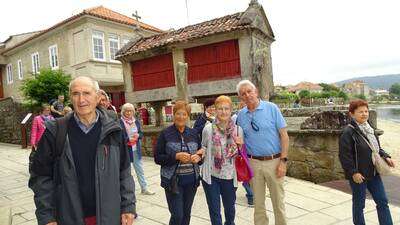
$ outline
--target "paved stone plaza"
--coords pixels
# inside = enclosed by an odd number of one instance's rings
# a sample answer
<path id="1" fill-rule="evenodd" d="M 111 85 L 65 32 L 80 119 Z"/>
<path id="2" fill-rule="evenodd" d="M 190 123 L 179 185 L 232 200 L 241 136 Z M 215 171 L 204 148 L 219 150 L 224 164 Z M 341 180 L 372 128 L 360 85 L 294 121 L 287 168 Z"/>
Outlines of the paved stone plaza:
<path id="1" fill-rule="evenodd" d="M 296 225 L 351 225 L 351 196 L 339 191 L 307 182 L 291 178 L 286 178 L 285 188 L 286 192 L 286 201 L 287 215 L 289 219 L 289 224 Z M 12 211 L 12 224 L 37 224 L 34 213 L 35 207 L 33 201 L 33 192 L 27 187 L 28 175 L 27 167 L 29 151 L 20 149 L 20 146 L 7 144 L 0 144 L 0 209 L 3 207 L 11 207 Z M 156 195 L 150 196 L 144 196 L 140 194 L 140 190 L 137 189 L 137 206 L 139 217 L 134 224 L 141 225 L 151 225 L 168 224 L 169 214 L 163 190 L 159 185 L 160 180 L 159 175 L 159 166 L 155 165 L 151 158 L 144 158 L 145 173 L 149 183 L 151 190 L 156 192 Z M 207 206 L 204 193 L 201 186 L 198 190 L 192 212 L 192 220 L 191 224 L 196 225 L 210 224 Z M 246 200 L 243 188 L 239 187 L 237 192 L 236 219 L 236 225 L 242 225 L 253 224 L 253 208 L 247 207 Z M 367 224 L 378 224 L 374 203 L 369 199 L 366 205 L 366 216 Z M 392 214 L 395 224 L 400 224 L 400 207 L 391 206 Z M 270 216 L 271 220 L 270 224 L 274 224 L 273 219 L 271 200 L 267 198 L 268 215 Z"/>

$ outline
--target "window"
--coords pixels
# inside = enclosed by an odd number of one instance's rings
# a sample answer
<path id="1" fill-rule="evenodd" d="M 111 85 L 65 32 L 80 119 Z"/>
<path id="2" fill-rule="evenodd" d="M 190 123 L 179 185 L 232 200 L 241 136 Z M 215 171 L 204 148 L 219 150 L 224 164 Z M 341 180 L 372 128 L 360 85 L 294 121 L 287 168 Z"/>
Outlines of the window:
<path id="1" fill-rule="evenodd" d="M 40 69 L 39 60 L 39 53 L 37 52 L 35 53 L 34 53 L 30 56 L 32 56 L 32 73 L 35 74 L 39 73 L 39 67 Z"/>
<path id="2" fill-rule="evenodd" d="M 49 47 L 49 54 L 50 66 L 54 71 L 54 69 L 58 69 L 58 50 L 57 45 L 54 45 Z"/>
<path id="3" fill-rule="evenodd" d="M 22 63 L 21 59 L 17 61 L 18 69 L 18 77 L 21 81 L 23 78 L 23 70 Z"/>
<path id="4" fill-rule="evenodd" d="M 7 84 L 9 84 L 13 83 L 13 79 L 12 68 L 12 64 L 8 64 L 6 67 L 7 80 Z"/>
<path id="5" fill-rule="evenodd" d="M 109 37 L 109 41 L 110 55 L 110 59 L 111 61 L 115 61 L 115 55 L 119 49 L 119 39 L 118 35 L 112 34 L 110 34 Z"/>
<path id="6" fill-rule="evenodd" d="M 104 39 L 104 33 L 99 31 L 93 31 L 92 37 L 93 45 L 93 55 L 94 59 L 101 60 L 105 60 Z"/>

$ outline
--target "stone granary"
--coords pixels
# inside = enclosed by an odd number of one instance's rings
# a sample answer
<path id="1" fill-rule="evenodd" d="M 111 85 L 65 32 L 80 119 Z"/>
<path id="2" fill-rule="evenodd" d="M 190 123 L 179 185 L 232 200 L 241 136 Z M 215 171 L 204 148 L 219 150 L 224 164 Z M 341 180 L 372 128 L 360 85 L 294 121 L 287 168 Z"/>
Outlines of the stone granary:
<path id="1" fill-rule="evenodd" d="M 261 97 L 265 99 L 273 92 L 273 81 L 271 55 L 270 46 L 274 40 L 274 35 L 262 6 L 256 1 L 251 1 L 246 11 L 234 14 L 148 37 L 138 38 L 130 42 L 116 54 L 116 59 L 122 61 L 125 86 L 125 101 L 133 103 L 150 102 L 159 112 L 166 101 L 180 99 L 198 99 L 208 96 L 224 94 L 232 95 L 236 94 L 236 84 L 243 79 L 248 79 L 253 81 L 259 89 Z"/>

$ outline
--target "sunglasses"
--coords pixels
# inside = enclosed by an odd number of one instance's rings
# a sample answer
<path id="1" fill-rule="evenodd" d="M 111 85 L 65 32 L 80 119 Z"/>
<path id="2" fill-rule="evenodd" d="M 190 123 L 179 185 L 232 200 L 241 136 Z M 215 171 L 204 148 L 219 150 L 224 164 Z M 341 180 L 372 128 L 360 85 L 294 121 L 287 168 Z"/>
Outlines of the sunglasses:
<path id="1" fill-rule="evenodd" d="M 259 127 L 258 126 L 252 117 L 251 123 L 250 123 L 253 130 L 257 132 L 259 131 Z"/>

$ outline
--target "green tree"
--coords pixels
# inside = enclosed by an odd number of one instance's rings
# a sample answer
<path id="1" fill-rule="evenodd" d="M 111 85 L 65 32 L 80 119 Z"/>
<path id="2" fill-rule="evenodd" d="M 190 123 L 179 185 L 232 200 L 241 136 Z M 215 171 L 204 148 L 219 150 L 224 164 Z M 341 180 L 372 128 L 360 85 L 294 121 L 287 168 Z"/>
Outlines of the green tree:
<path id="1" fill-rule="evenodd" d="M 366 100 L 366 96 L 363 94 L 359 94 L 352 96 L 357 99 L 359 99 Z"/>
<path id="2" fill-rule="evenodd" d="M 400 83 L 396 83 L 394 84 L 390 87 L 389 91 L 391 95 L 400 96 Z"/>
<path id="3" fill-rule="evenodd" d="M 301 90 L 298 95 L 300 99 L 306 98 L 310 97 L 310 91 L 306 90 Z"/>
<path id="4" fill-rule="evenodd" d="M 52 70 L 47 68 L 45 69 L 41 69 L 39 74 L 34 75 L 33 78 L 24 80 L 21 89 L 23 95 L 27 101 L 28 106 L 34 107 L 43 103 L 48 103 L 51 99 L 55 99 L 58 95 L 63 94 L 67 98 L 68 89 L 68 85 L 71 79 L 70 75 L 66 74 L 61 70 Z"/>
<path id="5" fill-rule="evenodd" d="M 337 97 L 341 98 L 346 101 L 347 99 L 348 101 L 348 96 L 345 92 L 341 91 L 339 91 L 337 95 Z"/>
<path id="6" fill-rule="evenodd" d="M 323 89 L 324 92 L 328 92 L 332 91 L 339 92 L 340 90 L 339 88 L 333 85 L 325 83 L 319 83 L 319 84 Z"/>

